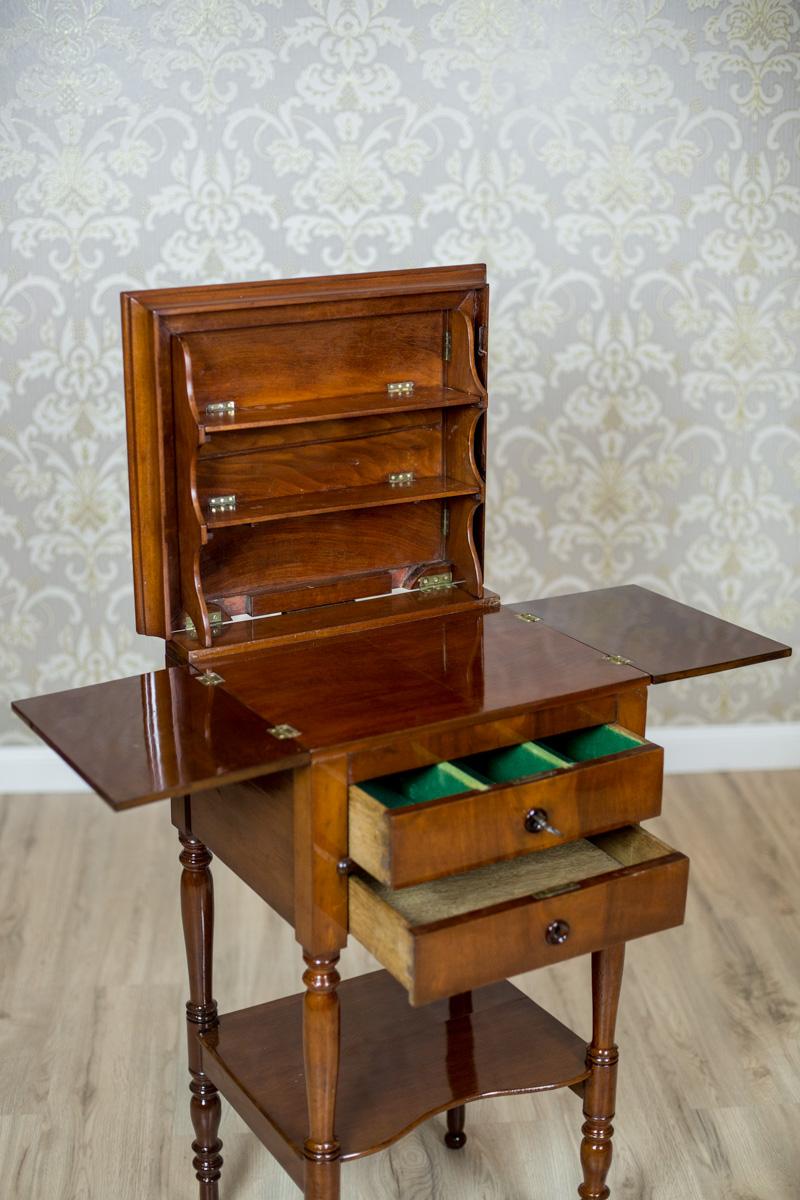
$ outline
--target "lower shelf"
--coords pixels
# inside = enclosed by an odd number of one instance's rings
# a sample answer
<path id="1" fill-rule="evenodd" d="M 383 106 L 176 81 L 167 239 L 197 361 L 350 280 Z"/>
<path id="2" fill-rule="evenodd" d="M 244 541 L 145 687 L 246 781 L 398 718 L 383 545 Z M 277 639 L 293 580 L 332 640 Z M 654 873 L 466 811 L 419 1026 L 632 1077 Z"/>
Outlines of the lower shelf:
<path id="1" fill-rule="evenodd" d="M 405 990 L 383 970 L 341 983 L 341 1055 L 335 1127 L 344 1160 L 358 1158 L 388 1146 L 429 1117 L 457 1105 L 488 1096 L 541 1091 L 578 1084 L 586 1078 L 586 1043 L 507 981 L 472 992 L 472 1013 L 451 1017 L 448 1000 L 412 1009 Z M 302 1149 L 307 1124 L 302 1045 L 302 994 L 219 1017 L 219 1027 L 201 1036 L 204 1069 L 221 1093 L 298 1183 L 302 1181 Z"/>

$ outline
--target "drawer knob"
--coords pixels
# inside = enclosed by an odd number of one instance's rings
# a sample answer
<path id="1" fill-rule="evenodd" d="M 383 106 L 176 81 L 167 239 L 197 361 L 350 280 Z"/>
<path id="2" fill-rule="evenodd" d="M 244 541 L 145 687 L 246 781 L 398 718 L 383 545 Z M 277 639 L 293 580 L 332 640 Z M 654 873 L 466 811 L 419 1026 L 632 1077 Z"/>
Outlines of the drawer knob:
<path id="1" fill-rule="evenodd" d="M 530 833 L 539 833 L 544 831 L 557 836 L 561 836 L 561 831 L 550 824 L 549 815 L 546 809 L 538 808 L 532 808 L 527 813 L 525 817 L 525 829 Z"/>
<path id="2" fill-rule="evenodd" d="M 563 945 L 567 940 L 570 933 L 570 927 L 567 921 L 561 920 L 557 920 L 548 925 L 546 932 L 546 939 L 549 944 L 554 945 Z"/>

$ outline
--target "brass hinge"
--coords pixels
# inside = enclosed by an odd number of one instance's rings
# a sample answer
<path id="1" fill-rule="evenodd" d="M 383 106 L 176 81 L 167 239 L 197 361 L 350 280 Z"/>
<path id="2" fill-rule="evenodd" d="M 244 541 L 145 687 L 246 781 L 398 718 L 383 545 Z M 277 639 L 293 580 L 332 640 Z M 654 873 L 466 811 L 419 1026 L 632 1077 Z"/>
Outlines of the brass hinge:
<path id="1" fill-rule="evenodd" d="M 415 387 L 415 383 L 409 380 L 401 381 L 388 382 L 386 388 L 389 395 L 401 395 L 414 393 Z"/>
<path id="2" fill-rule="evenodd" d="M 197 681 L 206 686 L 216 686 L 224 682 L 224 678 L 216 672 L 207 669 L 205 672 L 197 676 Z"/>
<path id="3" fill-rule="evenodd" d="M 452 571 L 449 570 L 445 572 L 423 576 L 419 579 L 419 591 L 426 592 L 451 589 L 455 586 L 452 575 Z"/>
<path id="4" fill-rule="evenodd" d="M 477 331 L 477 345 L 476 347 L 478 356 L 485 356 L 487 353 L 487 347 L 488 333 L 486 325 L 479 325 Z"/>
<path id="5" fill-rule="evenodd" d="M 524 612 L 517 613 L 518 619 L 528 622 L 533 623 L 541 622 L 544 619 L 533 612 Z"/>
<path id="6" fill-rule="evenodd" d="M 234 401 L 228 401 L 224 402 L 217 402 L 206 405 L 205 412 L 206 416 L 225 415 L 234 415 L 236 410 L 236 405 Z"/>
<path id="7" fill-rule="evenodd" d="M 447 362 L 451 361 L 452 353 L 452 335 L 450 329 L 445 329 L 443 337 L 443 360 Z"/>
<path id="8" fill-rule="evenodd" d="M 442 510 L 442 534 L 443 538 L 446 538 L 449 532 L 450 522 L 450 509 L 445 505 Z"/>
<path id="9" fill-rule="evenodd" d="M 402 486 L 410 484 L 414 482 L 416 477 L 414 471 L 392 472 L 387 478 L 388 483 L 393 486 Z"/>
<path id="10" fill-rule="evenodd" d="M 209 621 L 212 637 L 221 631 L 224 620 L 224 615 L 221 610 L 217 609 L 208 612 Z M 191 617 L 187 615 L 184 617 L 185 623 L 184 627 L 175 631 L 179 633 L 187 633 L 195 637 L 197 636 L 196 627 Z"/>
<path id="11" fill-rule="evenodd" d="M 208 499 L 208 509 L 211 514 L 216 514 L 236 510 L 237 502 L 236 494 L 213 496 Z"/>
<path id="12" fill-rule="evenodd" d="M 617 654 L 603 654 L 603 660 L 616 665 L 634 666 L 632 660 Z"/>
<path id="13" fill-rule="evenodd" d="M 290 724 L 279 724 L 269 728 L 267 732 L 272 736 L 278 740 L 287 740 L 296 738 L 300 736 L 300 731 Z"/>

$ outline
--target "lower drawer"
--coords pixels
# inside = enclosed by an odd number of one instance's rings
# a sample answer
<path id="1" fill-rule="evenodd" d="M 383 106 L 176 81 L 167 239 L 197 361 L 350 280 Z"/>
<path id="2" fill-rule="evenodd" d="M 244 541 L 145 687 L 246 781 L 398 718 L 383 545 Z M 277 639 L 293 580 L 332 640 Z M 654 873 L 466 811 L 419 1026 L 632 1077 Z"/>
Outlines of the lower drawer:
<path id="1" fill-rule="evenodd" d="M 688 877 L 688 859 L 638 827 L 634 826 L 443 879 L 394 891 L 367 876 L 353 875 L 349 881 L 350 932 L 408 989 L 413 1006 L 465 991 L 526 971 L 678 925 L 683 921 Z"/>

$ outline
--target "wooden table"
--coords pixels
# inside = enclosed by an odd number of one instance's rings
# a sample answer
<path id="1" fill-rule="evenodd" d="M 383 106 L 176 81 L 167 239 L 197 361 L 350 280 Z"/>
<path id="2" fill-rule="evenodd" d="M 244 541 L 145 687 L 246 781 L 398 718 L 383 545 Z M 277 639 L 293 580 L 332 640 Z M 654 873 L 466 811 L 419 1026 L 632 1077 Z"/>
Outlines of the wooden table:
<path id="1" fill-rule="evenodd" d="M 689 861 L 638 825 L 661 811 L 663 752 L 644 737 L 649 685 L 784 656 L 789 648 L 634 586 L 502 606 L 482 585 L 488 299 L 483 269 L 471 267 L 149 293 L 123 297 L 138 629 L 165 638 L 166 669 L 15 703 L 17 714 L 117 810 L 168 797 L 181 845 L 181 906 L 189 972 L 187 1018 L 194 1162 L 202 1200 L 216 1200 L 222 1163 L 219 1121 L 224 1096 L 312 1200 L 338 1199 L 341 1163 L 387 1147 L 430 1116 L 446 1110 L 449 1148 L 465 1146 L 465 1104 L 481 1097 L 571 1087 L 583 1100 L 580 1197 L 607 1197 L 618 1053 L 613 1034 L 627 941 L 682 923 Z M 220 1016 L 212 987 L 214 853 L 294 928 L 303 992 L 271 1003 Z M 589 1045 L 507 982 L 510 976 L 584 953 L 592 956 L 594 1021 Z M 351 935 L 386 968 L 340 985 L 336 964 Z"/>

